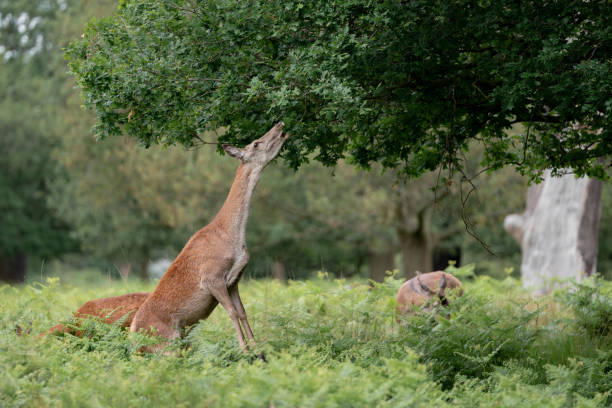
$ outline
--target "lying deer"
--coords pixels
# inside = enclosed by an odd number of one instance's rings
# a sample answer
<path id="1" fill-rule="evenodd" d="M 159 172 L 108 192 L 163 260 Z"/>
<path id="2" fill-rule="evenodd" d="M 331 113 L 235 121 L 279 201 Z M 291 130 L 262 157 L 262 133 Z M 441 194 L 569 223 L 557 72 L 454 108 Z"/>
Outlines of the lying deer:
<path id="1" fill-rule="evenodd" d="M 431 298 L 436 298 L 430 308 L 425 309 L 429 311 L 434 307 L 441 305 L 445 306 L 449 303 L 446 294 L 446 290 L 458 288 L 457 295 L 460 296 L 463 294 L 462 286 L 459 280 L 451 274 L 439 271 L 428 273 L 420 274 L 404 283 L 399 290 L 396 298 L 398 303 L 397 312 L 402 313 L 412 312 L 414 306 L 419 307 L 425 305 Z"/>
<path id="2" fill-rule="evenodd" d="M 250 341 L 255 342 L 238 290 L 238 283 L 248 262 L 245 234 L 252 194 L 263 170 L 270 161 L 276 157 L 288 136 L 282 132 L 283 123 L 279 122 L 264 135 L 243 148 L 223 144 L 224 151 L 230 156 L 240 160 L 236 175 L 227 198 L 219 212 L 210 223 L 193 235 L 163 276 L 154 290 L 146 299 L 135 314 L 129 329 L 134 332 L 142 330 L 171 340 L 181 336 L 182 329 L 208 317 L 219 302 L 230 316 L 236 331 L 240 348 L 245 352 L 248 348 L 242 329 Z"/>
<path id="3" fill-rule="evenodd" d="M 78 319 L 87 318 L 98 318 L 103 322 L 109 324 L 114 323 L 124 317 L 124 320 L 120 322 L 122 327 L 130 327 L 135 313 L 149 295 L 146 291 L 139 293 L 134 293 L 113 297 L 97 299 L 89 301 L 82 305 L 73 315 L 77 320 L 76 325 L 78 326 Z M 69 333 L 73 334 L 77 336 L 81 336 L 81 331 L 72 327 L 62 324 L 58 324 L 48 330 L 45 334 L 50 334 L 58 332 Z"/>

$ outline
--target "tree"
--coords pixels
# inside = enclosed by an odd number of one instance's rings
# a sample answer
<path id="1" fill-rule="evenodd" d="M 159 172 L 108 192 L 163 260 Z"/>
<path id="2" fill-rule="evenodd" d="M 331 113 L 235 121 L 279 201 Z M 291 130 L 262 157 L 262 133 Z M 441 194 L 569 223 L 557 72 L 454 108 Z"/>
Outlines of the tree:
<path id="1" fill-rule="evenodd" d="M 295 258 L 300 264 L 306 259 L 311 259 L 310 268 L 321 268 L 332 263 L 337 274 L 344 276 L 359 274 L 366 262 L 373 263 L 375 258 L 380 264 L 377 269 L 384 275 L 385 270 L 393 270 L 393 256 L 397 251 L 397 242 L 392 225 L 389 224 L 388 203 L 390 192 L 386 189 L 392 185 L 386 181 L 390 178 L 373 172 L 365 173 L 356 171 L 345 163 L 341 162 L 332 170 L 319 164 L 308 165 L 294 175 L 287 175 L 286 168 L 282 172 L 287 188 L 276 188 L 277 180 L 274 173 L 270 172 L 270 177 L 262 181 L 258 198 L 274 203 L 269 207 L 279 209 L 259 212 L 253 217 L 258 226 L 265 218 L 272 225 L 278 225 L 279 221 L 293 226 L 295 232 L 287 234 L 286 238 L 294 243 L 297 249 L 308 247 L 309 256 L 301 255 Z M 256 202 L 253 210 L 258 211 Z M 274 185 L 274 189 L 268 187 Z"/>
<path id="2" fill-rule="evenodd" d="M 436 191 L 436 174 L 428 173 L 416 180 L 407 180 L 399 175 L 397 171 L 380 172 L 378 167 L 369 172 L 358 171 L 341 162 L 334 170 L 336 180 L 326 182 L 322 177 L 310 186 L 309 194 L 316 197 L 310 205 L 309 211 L 320 214 L 329 219 L 328 224 L 343 233 L 344 240 L 348 238 L 368 256 L 371 280 L 382 281 L 387 270 L 394 270 L 394 257 L 399 251 L 402 256 L 402 272 L 407 277 L 413 277 L 416 271 L 431 271 L 434 249 L 436 245 L 461 231 L 460 224 L 457 219 L 440 221 L 444 216 L 442 212 L 435 213 L 436 222 L 434 223 L 435 207 L 441 205 L 445 197 L 452 194 L 452 190 Z"/>
<path id="3" fill-rule="evenodd" d="M 379 160 L 386 167 L 402 166 L 404 172 L 415 176 L 440 167 L 462 170 L 461 152 L 475 139 L 487 149 L 483 164 L 494 170 L 508 164 L 536 179 L 546 167 L 558 174 L 570 169 L 577 174 L 604 177 L 603 165 L 596 160 L 612 153 L 611 117 L 612 67 L 612 4 L 605 1 L 486 2 L 467 0 L 444 2 L 429 0 L 372 2 L 361 0 L 325 1 L 264 1 L 232 2 L 180 0 L 123 0 L 114 16 L 90 22 L 82 39 L 72 43 L 67 52 L 70 68 L 83 90 L 86 104 L 95 108 L 98 119 L 95 131 L 99 137 L 126 132 L 146 145 L 183 143 L 188 146 L 198 144 L 204 131 L 229 126 L 222 141 L 245 142 L 257 136 L 275 120 L 282 119 L 293 136 L 283 155 L 294 168 L 315 153 L 315 159 L 329 165 L 343 157 L 363 167 Z M 514 124 L 523 123 L 526 131 L 518 136 L 505 132 Z"/>
<path id="4" fill-rule="evenodd" d="M 509 167 L 494 172 L 486 172 L 480 175 L 474 182 L 475 188 L 470 195 L 469 206 L 463 206 L 459 203 L 454 203 L 453 207 L 443 209 L 446 213 L 451 213 L 454 218 L 466 218 L 481 241 L 470 239 L 460 243 L 463 257 L 467 263 L 475 263 L 477 266 L 476 273 L 490 275 L 501 279 L 505 278 L 504 269 L 513 267 L 518 277 L 520 262 L 520 248 L 515 240 L 503 229 L 503 221 L 509 212 L 521 212 L 524 208 L 524 201 L 527 188 L 527 179 Z M 464 197 L 471 190 L 470 186 L 464 193 Z M 487 246 L 481 245 L 483 241 Z"/>
<path id="5" fill-rule="evenodd" d="M 603 183 L 602 188 L 602 194 L 601 207 L 602 211 L 599 232 L 599 241 L 601 244 L 599 250 L 597 265 L 598 265 L 598 270 L 606 279 L 612 279 L 612 183 Z"/>
<path id="6" fill-rule="evenodd" d="M 49 189 L 48 178 L 54 170 L 54 162 L 49 153 L 57 142 L 45 127 L 45 120 L 52 121 L 47 104 L 55 99 L 53 91 L 57 89 L 57 84 L 51 83 L 39 72 L 40 66 L 24 64 L 19 61 L 10 61 L 0 65 L 0 222 L 2 229 L 0 236 L 0 280 L 24 282 L 28 256 L 55 257 L 75 248 L 75 243 L 70 237 L 68 228 L 47 205 L 46 201 Z"/>
<path id="7" fill-rule="evenodd" d="M 0 16 L 2 20 L 0 27 L 0 56 L 4 62 L 12 60 L 26 60 L 37 54 L 52 50 L 56 45 L 57 35 L 56 29 L 57 20 L 66 7 L 66 2 L 61 0 L 49 0 L 42 2 L 34 2 L 26 0 L 0 0 Z"/>
<path id="8" fill-rule="evenodd" d="M 87 255 L 116 262 L 121 265 L 135 265 L 141 279 L 148 279 L 147 268 L 149 259 L 176 254 L 191 234 L 212 218 L 225 198 L 233 176 L 232 163 L 210 165 L 212 150 L 186 151 L 182 149 L 140 149 L 134 141 L 125 138 L 96 143 L 87 135 L 87 122 L 81 122 L 72 133 L 67 133 L 57 154 L 65 176 L 54 179 L 50 203 L 57 212 L 73 229 Z"/>
<path id="9" fill-rule="evenodd" d="M 49 180 L 55 172 L 55 163 L 50 154 L 57 142 L 54 131 L 57 117 L 54 108 L 65 94 L 62 87 L 66 79 L 60 56 L 57 52 L 53 53 L 54 43 L 57 39 L 57 33 L 53 29 L 59 17 L 59 2 L 50 1 L 43 5 L 38 2 L 16 1 L 0 1 L 0 217 L 1 230 L 0 239 L 0 280 L 12 282 L 24 282 L 29 256 L 56 257 L 76 248 L 76 243 L 70 236 L 69 228 L 48 206 Z"/>
<path id="10" fill-rule="evenodd" d="M 602 181 L 585 177 L 577 179 L 572 175 L 554 178 L 545 173 L 544 181 L 537 185 L 533 185 L 528 189 L 525 211 L 521 214 L 513 214 L 506 217 L 503 224 L 506 230 L 514 236 L 521 246 L 523 257 L 521 267 L 521 274 L 524 286 L 540 294 L 548 293 L 555 284 L 554 279 L 566 280 L 570 278 L 580 281 L 583 277 L 593 275 L 596 271 L 598 248 L 598 233 L 601 210 Z"/>
<path id="11" fill-rule="evenodd" d="M 359 171 L 344 162 L 339 162 L 332 170 L 313 164 L 305 167 L 295 174 L 290 174 L 279 168 L 270 170 L 261 184 L 253 207 L 254 215 L 250 227 L 255 245 L 264 247 L 285 263 L 297 259 L 302 265 L 307 264 L 308 256 L 303 252 L 298 254 L 300 247 L 316 253 L 314 267 L 319 267 L 318 257 L 333 254 L 338 257 L 334 260 L 338 270 L 344 267 L 344 275 L 358 273 L 364 263 L 369 263 L 370 278 L 377 281 L 384 279 L 386 271 L 395 269 L 395 258 L 398 253 L 402 254 L 402 271 L 408 277 L 414 276 L 415 271 L 430 271 L 435 247 L 460 233 L 464 228 L 456 214 L 445 211 L 446 200 L 456 194 L 455 187 L 435 192 L 436 174 L 429 173 L 416 180 L 407 180 L 398 176 L 396 171 L 381 172 L 378 165 L 370 172 Z M 278 243 L 279 251 L 272 250 Z M 352 259 L 352 264 L 347 264 L 345 260 Z M 300 237 L 309 237 L 305 243 Z"/>
<path id="12" fill-rule="evenodd" d="M 281 278 L 304 278 L 309 276 L 313 270 L 330 269 L 341 276 L 349 276 L 359 272 L 361 258 L 358 232 L 348 233 L 344 226 L 346 217 L 340 220 L 334 218 L 333 208 L 321 201 L 328 199 L 335 200 L 326 193 L 338 190 L 340 182 L 330 174 L 330 169 L 315 165 L 306 167 L 300 172 L 289 171 L 281 166 L 272 164 L 259 184 L 252 207 L 247 236 L 250 251 L 252 255 L 248 270 L 257 276 L 275 276 Z"/>

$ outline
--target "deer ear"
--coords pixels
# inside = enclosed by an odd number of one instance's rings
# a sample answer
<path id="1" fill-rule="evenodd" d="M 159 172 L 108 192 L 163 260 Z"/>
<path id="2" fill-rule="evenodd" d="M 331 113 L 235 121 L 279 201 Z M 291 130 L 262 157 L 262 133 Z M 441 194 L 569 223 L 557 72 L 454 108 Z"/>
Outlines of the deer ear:
<path id="1" fill-rule="evenodd" d="M 244 150 L 228 144 L 223 144 L 222 146 L 225 152 L 230 156 L 241 160 L 244 156 Z"/>

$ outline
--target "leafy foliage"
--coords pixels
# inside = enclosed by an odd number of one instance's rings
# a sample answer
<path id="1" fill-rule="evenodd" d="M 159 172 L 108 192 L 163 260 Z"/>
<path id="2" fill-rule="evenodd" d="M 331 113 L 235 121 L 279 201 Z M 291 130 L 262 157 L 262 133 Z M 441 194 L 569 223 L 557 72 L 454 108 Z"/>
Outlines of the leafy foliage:
<path id="1" fill-rule="evenodd" d="M 580 398 L 575 393 L 591 398 L 599 394 L 606 406 L 609 406 L 612 402 L 612 395 L 610 391 L 610 385 L 612 381 L 612 351 L 608 350 L 604 351 L 599 351 L 595 357 L 588 357 L 577 359 L 570 359 L 568 366 L 548 366 L 549 376 L 553 381 L 564 384 L 564 393 L 567 395 L 568 401 L 575 403 Z"/>
<path id="2" fill-rule="evenodd" d="M 132 140 L 116 139 L 97 146 L 86 134 L 85 126 L 80 126 L 79 131 L 65 135 L 61 146 L 56 150 L 58 163 L 64 171 L 61 177 L 56 177 L 51 184 L 50 204 L 71 227 L 75 236 L 80 240 L 83 251 L 93 256 L 118 262 L 137 262 L 160 256 L 176 255 L 190 235 L 213 217 L 226 195 L 233 176 L 232 160 L 210 166 L 212 151 L 206 150 L 197 151 L 150 149 L 140 149 Z"/>
<path id="3" fill-rule="evenodd" d="M 10 50 L 10 34 L 15 22 L 15 3 L 0 2 L 0 14 L 5 16 L 0 28 L 0 47 L 5 47 L 5 52 L 12 52 L 10 59 L 0 53 L 0 222 L 3 226 L 0 236 L 0 258 L 13 256 L 19 253 L 49 257 L 53 257 L 75 248 L 75 242 L 71 238 L 67 227 L 47 204 L 46 199 L 50 189 L 49 182 L 55 172 L 55 164 L 51 152 L 58 142 L 54 132 L 57 121 L 55 108 L 60 102 L 65 93 L 62 87 L 66 79 L 59 56 L 44 49 L 25 60 L 24 55 L 28 50 Z M 42 35 L 43 27 L 49 40 L 49 25 L 57 22 L 47 15 L 46 20 L 32 25 L 32 29 Z M 29 25 L 26 17 L 24 24 Z"/>
<path id="4" fill-rule="evenodd" d="M 1 0 L 0 5 L 0 61 L 21 60 L 30 58 L 39 53 L 44 52 L 54 47 L 55 37 L 54 28 L 59 14 L 66 9 L 67 3 L 74 0 L 50 0 L 34 2 L 26 0 Z"/>
<path id="5" fill-rule="evenodd" d="M 610 343 L 582 343 L 574 328 L 563 321 L 571 316 L 556 308 L 554 297 L 545 298 L 534 308 L 516 280 L 497 281 L 481 277 L 465 285 L 466 295 L 452 303 L 450 320 L 415 314 L 398 325 L 393 296 L 402 282 L 391 277 L 375 286 L 341 280 L 330 281 L 323 272 L 317 280 L 302 282 L 249 281 L 244 287 L 243 298 L 262 350 L 270 361 L 266 364 L 239 353 L 233 326 L 221 307 L 189 332 L 187 338 L 172 345 L 167 354 L 138 354 L 138 346 L 153 340 L 126 332 L 119 327 L 86 320 L 85 327 L 90 337 L 76 338 L 70 335 L 50 336 L 39 340 L 36 334 L 65 319 L 86 299 L 152 288 L 128 281 L 92 286 L 57 286 L 57 278 L 44 285 L 0 288 L 0 349 L 0 366 L 4 374 L 0 379 L 0 403 L 4 406 L 159 406 L 335 406 L 486 407 L 490 406 L 515 407 L 604 407 L 608 398 Z M 545 351 L 568 339 L 576 344 L 576 352 L 559 351 L 556 357 Z M 16 336 L 15 326 L 27 327 L 31 323 L 32 335 Z"/>
<path id="6" fill-rule="evenodd" d="M 578 174 L 605 176 L 596 159 L 610 154 L 612 72 L 609 57 L 612 49 L 611 6 L 608 2 L 487 2 L 468 0 L 450 3 L 429 0 L 372 2 L 362 0 L 322 1 L 258 1 L 124 0 L 114 16 L 90 22 L 82 40 L 73 41 L 67 51 L 70 68 L 82 88 L 86 104 L 95 108 L 99 122 L 94 130 L 100 138 L 125 131 L 148 146 L 155 143 L 195 145 L 204 131 L 230 126 L 223 141 L 246 142 L 261 134 L 273 122 L 282 118 L 292 136 L 283 156 L 296 167 L 316 151 L 316 159 L 330 166 L 346 155 L 361 166 L 379 160 L 387 167 L 401 166 L 410 174 L 417 175 L 440 166 L 461 166 L 461 153 L 474 138 L 486 147 L 485 165 L 496 169 L 508 163 L 535 177 L 542 168 L 572 169 Z M 526 131 L 518 135 L 505 132 L 515 123 L 524 123 Z"/>
<path id="7" fill-rule="evenodd" d="M 606 279 L 612 279 L 612 204 L 612 183 L 603 183 L 602 186 L 601 211 L 601 217 L 600 221 L 598 243 L 599 241 L 599 249 L 597 263 L 598 270 Z"/>
<path id="8" fill-rule="evenodd" d="M 429 316 L 424 316 L 419 319 L 411 319 L 407 326 L 411 333 L 411 345 L 424 356 L 423 361 L 429 364 L 434 379 L 440 382 L 446 387 L 451 387 L 457 374 L 472 377 L 483 378 L 492 372 L 495 366 L 499 366 L 511 359 L 525 359 L 528 354 L 529 347 L 537 335 L 537 330 L 527 325 L 535 316 L 537 312 L 529 312 L 523 309 L 522 304 L 509 304 L 493 308 L 493 298 L 470 293 L 454 302 L 450 310 L 451 320 Z"/>
<path id="9" fill-rule="evenodd" d="M 73 80 L 67 75 L 61 51 L 67 39 L 75 36 L 83 23 L 95 11 L 96 15 L 109 8 L 110 0 L 100 1 L 93 5 L 83 0 L 50 0 L 46 1 L 0 0 L 0 223 L 4 226 L 0 235 L 0 274 L 4 280 L 15 273 L 6 273 L 14 268 L 5 261 L 18 256 L 36 256 L 52 258 L 78 249 L 78 245 L 67 224 L 48 203 L 53 181 L 66 175 L 59 168 L 54 151 L 61 145 L 60 140 L 64 133 L 75 128 L 85 119 L 78 109 L 79 103 L 71 104 L 74 99 Z"/>
<path id="10" fill-rule="evenodd" d="M 612 293 L 604 280 L 596 277 L 584 283 L 574 283 L 574 291 L 566 292 L 562 292 L 558 297 L 563 304 L 572 310 L 574 315 L 570 322 L 573 325 L 584 332 L 588 336 L 594 338 L 606 338 L 612 342 Z"/>

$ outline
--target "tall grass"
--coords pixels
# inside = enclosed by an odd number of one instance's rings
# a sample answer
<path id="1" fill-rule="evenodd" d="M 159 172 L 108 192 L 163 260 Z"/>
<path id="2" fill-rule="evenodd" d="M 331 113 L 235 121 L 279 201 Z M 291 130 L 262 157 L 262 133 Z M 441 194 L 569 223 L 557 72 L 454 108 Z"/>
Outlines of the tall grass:
<path id="1" fill-rule="evenodd" d="M 383 284 L 329 279 L 322 273 L 318 279 L 303 282 L 249 281 L 241 287 L 248 315 L 259 343 L 257 351 L 266 353 L 268 364 L 239 352 L 234 329 L 226 313 L 219 307 L 207 320 L 193 327 L 185 338 L 172 344 L 165 354 L 138 354 L 139 346 L 156 339 L 127 333 L 124 329 L 92 320 L 84 322 L 87 336 L 79 338 L 70 335 L 50 336 L 39 339 L 37 335 L 58 322 L 70 320 L 71 311 L 92 298 L 152 289 L 150 285 L 126 282 L 96 287 L 64 285 L 53 279 L 44 284 L 19 287 L 0 286 L 0 406 L 148 407 L 153 406 L 260 407 L 356 407 L 361 406 L 420 407 L 529 406 L 538 407 L 605 406 L 611 403 L 610 394 L 612 348 L 605 329 L 611 284 L 597 279 L 559 294 L 533 300 L 513 278 L 500 281 L 481 277 L 465 285 L 465 296 L 454 300 L 447 311 L 434 315 L 419 313 L 402 317 L 395 315 L 395 294 L 402 282 L 390 276 Z M 31 334 L 16 335 L 17 325 L 25 331 L 31 327 Z M 583 312 L 592 318 L 585 327 Z"/>

